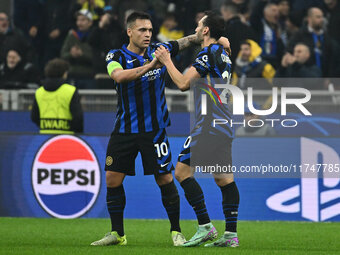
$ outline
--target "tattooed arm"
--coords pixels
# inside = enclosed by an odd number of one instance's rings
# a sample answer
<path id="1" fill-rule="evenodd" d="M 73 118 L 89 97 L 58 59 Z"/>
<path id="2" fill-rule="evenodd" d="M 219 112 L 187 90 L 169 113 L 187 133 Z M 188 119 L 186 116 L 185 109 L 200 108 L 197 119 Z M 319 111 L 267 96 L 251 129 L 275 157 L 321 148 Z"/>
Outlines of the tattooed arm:
<path id="1" fill-rule="evenodd" d="M 194 44 L 199 44 L 198 40 L 197 42 L 197 37 L 194 33 L 193 35 L 191 35 L 181 38 L 177 40 L 179 47 L 179 51 L 180 51 L 188 47 L 193 45 Z"/>
<path id="2" fill-rule="evenodd" d="M 179 51 L 180 51 L 190 46 L 195 45 L 193 44 L 199 45 L 200 43 L 197 38 L 196 34 L 192 34 L 194 35 L 190 35 L 177 40 L 179 47 Z M 228 53 L 230 56 L 231 52 L 229 40 L 225 37 L 221 37 L 218 41 L 218 43 L 222 45 Z"/>

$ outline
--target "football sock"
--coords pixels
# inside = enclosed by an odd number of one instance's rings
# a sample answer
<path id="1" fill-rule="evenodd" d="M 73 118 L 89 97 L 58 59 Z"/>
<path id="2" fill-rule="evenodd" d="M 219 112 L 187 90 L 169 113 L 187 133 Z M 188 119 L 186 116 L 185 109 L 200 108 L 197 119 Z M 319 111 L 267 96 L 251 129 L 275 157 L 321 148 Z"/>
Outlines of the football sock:
<path id="1" fill-rule="evenodd" d="M 193 177 L 189 177 L 180 183 L 182 187 L 184 190 L 186 199 L 193 208 L 196 214 L 198 221 L 199 225 L 201 225 L 209 223 L 210 221 L 209 215 L 208 215 L 202 190 L 200 186 L 197 182 Z"/>
<path id="2" fill-rule="evenodd" d="M 225 217 L 225 231 L 232 232 L 236 232 L 237 230 L 237 219 L 238 215 L 239 199 L 239 192 L 235 182 L 233 182 L 221 187 L 220 187 L 222 194 L 222 202 L 223 210 Z"/>
<path id="3" fill-rule="evenodd" d="M 107 187 L 107 196 L 106 198 L 108 211 L 111 219 L 112 231 L 117 231 L 117 232 L 120 236 L 124 236 L 123 215 L 126 202 L 125 193 L 123 185 L 120 186 L 115 188 L 113 188 Z"/>
<path id="4" fill-rule="evenodd" d="M 171 231 L 176 231 L 181 232 L 179 221 L 180 211 L 180 201 L 178 191 L 174 183 L 174 181 L 171 181 L 173 182 L 163 185 L 159 186 L 161 191 L 163 205 L 166 210 L 171 226 L 170 232 Z"/>

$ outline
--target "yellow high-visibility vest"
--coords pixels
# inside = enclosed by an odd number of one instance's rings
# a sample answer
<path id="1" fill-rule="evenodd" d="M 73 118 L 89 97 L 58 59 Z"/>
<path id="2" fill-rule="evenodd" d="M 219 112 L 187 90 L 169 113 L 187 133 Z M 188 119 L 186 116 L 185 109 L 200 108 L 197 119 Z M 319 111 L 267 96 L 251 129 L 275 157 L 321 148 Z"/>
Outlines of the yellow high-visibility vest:
<path id="1" fill-rule="evenodd" d="M 40 133 L 45 134 L 75 134 L 71 130 L 70 123 L 72 119 L 72 115 L 70 111 L 70 105 L 71 101 L 76 89 L 74 85 L 64 84 L 54 91 L 46 91 L 42 85 L 36 92 L 35 97 L 38 105 L 40 117 Z"/>

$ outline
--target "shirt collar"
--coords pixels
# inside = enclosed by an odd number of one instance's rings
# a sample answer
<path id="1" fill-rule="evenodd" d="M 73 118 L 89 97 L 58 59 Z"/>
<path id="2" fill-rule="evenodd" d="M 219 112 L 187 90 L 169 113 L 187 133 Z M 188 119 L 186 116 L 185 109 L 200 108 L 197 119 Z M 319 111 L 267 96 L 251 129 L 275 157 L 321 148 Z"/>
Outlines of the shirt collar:
<path id="1" fill-rule="evenodd" d="M 322 29 L 317 32 L 313 30 L 315 29 L 311 28 L 313 27 L 307 26 L 309 32 L 312 33 L 317 34 L 315 35 L 320 35 L 324 34 L 324 30 Z"/>

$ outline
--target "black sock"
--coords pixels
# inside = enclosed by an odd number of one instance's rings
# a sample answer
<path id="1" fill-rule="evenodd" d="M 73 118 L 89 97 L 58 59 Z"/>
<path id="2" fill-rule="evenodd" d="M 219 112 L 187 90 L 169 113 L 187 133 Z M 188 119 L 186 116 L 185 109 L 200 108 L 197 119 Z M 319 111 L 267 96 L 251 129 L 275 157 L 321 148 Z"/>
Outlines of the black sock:
<path id="1" fill-rule="evenodd" d="M 206 207 L 203 193 L 200 186 L 197 182 L 193 177 L 191 177 L 184 180 L 180 183 L 185 192 L 185 196 L 189 203 L 193 208 L 196 214 L 198 221 L 199 225 L 202 225 L 210 222 L 210 220 Z"/>
<path id="2" fill-rule="evenodd" d="M 107 196 L 106 198 L 108 211 L 110 215 L 112 228 L 112 231 L 117 231 L 117 232 L 120 236 L 124 236 L 123 216 L 126 201 L 124 188 L 122 184 L 121 186 L 115 188 L 111 188 L 107 187 Z"/>
<path id="3" fill-rule="evenodd" d="M 225 217 L 225 231 L 233 232 L 237 232 L 237 221 L 239 202 L 239 192 L 235 182 L 233 182 L 221 187 L 222 197 L 222 202 L 223 210 Z"/>
<path id="4" fill-rule="evenodd" d="M 174 183 L 174 181 L 171 181 L 173 182 L 160 186 L 159 186 L 161 191 L 162 199 L 163 204 L 167 212 L 171 227 L 170 231 L 176 231 L 181 232 L 179 221 L 180 207 L 180 201 L 178 191 Z"/>

